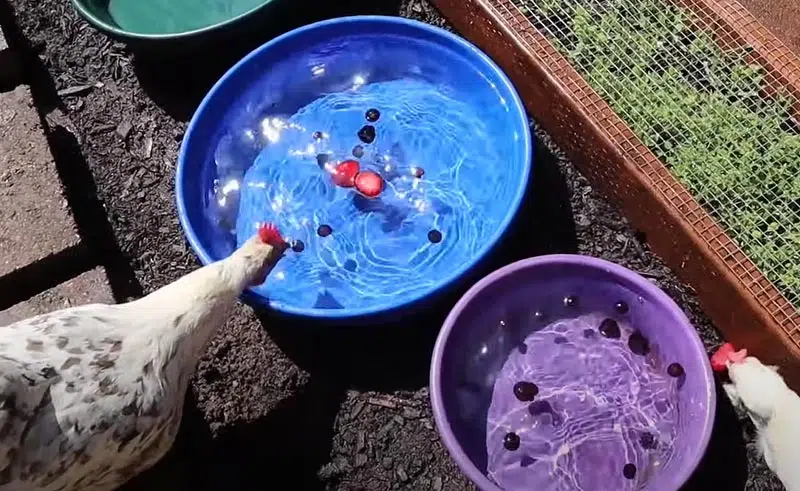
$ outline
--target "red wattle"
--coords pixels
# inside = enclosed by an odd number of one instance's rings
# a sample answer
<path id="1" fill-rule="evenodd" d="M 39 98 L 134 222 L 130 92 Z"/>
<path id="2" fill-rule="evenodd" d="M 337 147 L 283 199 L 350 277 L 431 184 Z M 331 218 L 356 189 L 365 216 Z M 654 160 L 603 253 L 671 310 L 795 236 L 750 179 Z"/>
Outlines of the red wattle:
<path id="1" fill-rule="evenodd" d="M 360 193 L 369 198 L 374 198 L 380 195 L 383 189 L 384 183 L 383 178 L 375 172 L 369 171 L 365 171 L 357 174 L 354 181 L 355 187 Z"/>
<path id="2" fill-rule="evenodd" d="M 359 174 L 360 168 L 359 163 L 354 160 L 347 160 L 338 164 L 334 169 L 332 176 L 334 182 L 337 186 L 344 187 L 353 187 L 356 176 Z"/>
<path id="3" fill-rule="evenodd" d="M 713 354 L 710 361 L 712 368 L 715 372 L 724 372 L 727 368 L 727 362 L 729 359 L 730 355 L 734 353 L 735 349 L 731 343 L 725 343 Z"/>

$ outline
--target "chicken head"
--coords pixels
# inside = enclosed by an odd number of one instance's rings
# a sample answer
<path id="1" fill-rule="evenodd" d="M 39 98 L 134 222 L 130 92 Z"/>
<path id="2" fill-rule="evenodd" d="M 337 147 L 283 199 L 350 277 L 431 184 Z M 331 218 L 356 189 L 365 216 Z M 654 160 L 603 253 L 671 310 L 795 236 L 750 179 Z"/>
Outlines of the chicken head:
<path id="1" fill-rule="evenodd" d="M 734 388 L 725 388 L 729 395 L 735 394 L 736 399 L 747 408 L 747 410 L 760 418 L 767 420 L 771 417 L 775 409 L 775 405 L 781 401 L 781 397 L 787 390 L 787 385 L 774 366 L 766 365 L 755 357 L 749 356 L 740 362 L 729 364 L 728 373 L 733 384 Z"/>

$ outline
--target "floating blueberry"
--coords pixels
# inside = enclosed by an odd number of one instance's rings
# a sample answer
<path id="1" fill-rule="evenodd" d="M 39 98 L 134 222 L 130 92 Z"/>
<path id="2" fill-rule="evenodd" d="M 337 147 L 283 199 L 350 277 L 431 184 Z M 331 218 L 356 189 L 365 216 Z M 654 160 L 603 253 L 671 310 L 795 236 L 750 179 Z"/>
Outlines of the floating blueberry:
<path id="1" fill-rule="evenodd" d="M 319 131 L 316 131 L 312 133 L 312 138 L 316 140 L 319 140 L 323 138 L 323 133 Z"/>
<path id="2" fill-rule="evenodd" d="M 655 440 L 654 436 L 650 432 L 645 432 L 640 435 L 640 442 L 641 446 L 645 449 L 650 449 L 654 448 Z"/>
<path id="3" fill-rule="evenodd" d="M 351 259 L 347 259 L 344 263 L 343 267 L 348 271 L 353 272 L 357 269 L 357 264 L 355 260 Z"/>
<path id="4" fill-rule="evenodd" d="M 535 416 L 546 413 L 552 413 L 552 408 L 549 402 L 545 400 L 540 400 L 532 402 L 528 407 L 528 410 L 530 414 Z"/>
<path id="5" fill-rule="evenodd" d="M 299 253 L 303 252 L 305 248 L 305 243 L 301 240 L 296 240 L 292 243 L 291 247 L 294 252 Z"/>
<path id="6" fill-rule="evenodd" d="M 520 437 L 516 433 L 510 432 L 505 435 L 503 442 L 505 448 L 510 451 L 514 451 L 518 449 L 520 445 Z"/>
<path id="7" fill-rule="evenodd" d="M 628 346 L 631 351 L 635 354 L 643 356 L 649 353 L 650 350 L 649 345 L 649 341 L 638 331 L 633 332 L 628 339 Z"/>
<path id="8" fill-rule="evenodd" d="M 577 297 L 571 295 L 566 297 L 565 297 L 563 302 L 566 307 L 573 307 L 577 306 L 578 302 L 578 301 Z"/>
<path id="9" fill-rule="evenodd" d="M 524 381 L 520 381 L 514 385 L 513 390 L 515 397 L 522 402 L 526 402 L 533 401 L 539 391 L 538 386 L 531 382 Z"/>
<path id="10" fill-rule="evenodd" d="M 623 476 L 627 479 L 631 480 L 635 478 L 637 469 L 635 465 L 631 463 L 627 463 L 623 468 Z"/>
<path id="11" fill-rule="evenodd" d="M 377 109 L 373 108 L 370 109 L 365 112 L 365 117 L 367 121 L 372 122 L 376 122 L 380 117 L 380 113 Z"/>
<path id="12" fill-rule="evenodd" d="M 619 301 L 615 303 L 614 308 L 617 312 L 621 314 L 625 314 L 629 311 L 629 307 L 627 303 L 623 301 Z"/>
<path id="13" fill-rule="evenodd" d="M 672 377 L 679 377 L 683 376 L 685 372 L 684 369 L 680 363 L 675 362 L 670 364 L 667 369 L 667 373 Z"/>
<path id="14" fill-rule="evenodd" d="M 521 458 L 520 463 L 521 467 L 528 467 L 536 462 L 536 459 L 526 455 Z"/>
<path id="15" fill-rule="evenodd" d="M 621 332 L 618 323 L 614 320 L 609 318 L 605 318 L 601 323 L 598 330 L 604 337 L 612 339 L 617 339 L 621 337 Z"/>
<path id="16" fill-rule="evenodd" d="M 319 226 L 317 230 L 317 234 L 321 237 L 325 237 L 329 236 L 332 232 L 332 227 L 326 224 L 323 224 Z"/>
<path id="17" fill-rule="evenodd" d="M 595 331 L 592 329 L 585 329 L 583 332 L 583 337 L 587 339 L 591 339 L 595 337 Z"/>
<path id="18" fill-rule="evenodd" d="M 370 125 L 365 125 L 358 131 L 357 135 L 360 140 L 365 143 L 368 144 L 372 143 L 376 137 L 376 132 L 374 127 Z"/>
<path id="19" fill-rule="evenodd" d="M 554 339 L 554 343 L 557 344 L 563 344 L 567 342 L 568 341 L 566 337 L 562 336 L 556 336 Z"/>
<path id="20" fill-rule="evenodd" d="M 317 163 L 320 168 L 324 168 L 325 164 L 329 162 L 330 160 L 330 155 L 328 154 L 321 153 L 316 156 Z"/>
<path id="21" fill-rule="evenodd" d="M 360 145 L 356 145 L 352 150 L 352 155 L 356 158 L 362 158 L 364 154 L 364 150 L 362 146 Z"/>
<path id="22" fill-rule="evenodd" d="M 442 239 L 442 234 L 440 231 L 433 229 L 435 230 L 430 230 L 427 235 L 428 239 L 431 243 L 439 243 Z"/>
<path id="23" fill-rule="evenodd" d="M 411 169 L 411 173 L 413 177 L 417 178 L 421 178 L 423 177 L 425 172 L 423 168 L 419 167 L 412 167 Z"/>

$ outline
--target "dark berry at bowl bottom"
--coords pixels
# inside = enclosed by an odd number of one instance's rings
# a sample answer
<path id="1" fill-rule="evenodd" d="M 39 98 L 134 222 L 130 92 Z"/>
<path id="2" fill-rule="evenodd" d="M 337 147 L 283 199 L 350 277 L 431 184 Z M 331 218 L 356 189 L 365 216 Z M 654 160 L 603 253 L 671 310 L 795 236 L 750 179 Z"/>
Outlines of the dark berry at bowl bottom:
<path id="1" fill-rule="evenodd" d="M 588 329 L 588 328 L 583 331 L 583 337 L 587 339 L 591 339 L 595 337 L 595 331 L 592 329 Z"/>
<path id="2" fill-rule="evenodd" d="M 528 410 L 531 415 L 535 416 L 548 413 L 552 413 L 552 406 L 548 401 L 544 400 L 539 400 L 534 402 L 533 402 L 528 406 Z"/>
<path id="3" fill-rule="evenodd" d="M 294 242 L 293 240 L 291 247 L 294 252 L 299 253 L 303 252 L 305 248 L 305 243 L 301 240 L 295 240 Z"/>
<path id="4" fill-rule="evenodd" d="M 578 302 L 578 300 L 576 296 L 574 296 L 570 295 L 570 296 L 565 297 L 563 302 L 566 307 L 573 307 L 577 306 Z"/>
<path id="5" fill-rule="evenodd" d="M 655 447 L 655 438 L 652 434 L 648 432 L 643 432 L 640 436 L 639 440 L 641 445 L 645 449 L 651 449 Z"/>
<path id="6" fill-rule="evenodd" d="M 347 259 L 344 263 L 343 267 L 348 271 L 353 272 L 357 269 L 357 264 L 355 260 L 351 259 Z"/>
<path id="7" fill-rule="evenodd" d="M 437 243 L 441 242 L 442 238 L 442 234 L 440 231 L 436 230 L 430 230 L 427 235 L 428 239 L 431 243 Z"/>
<path id="8" fill-rule="evenodd" d="M 634 331 L 630 336 L 628 340 L 628 346 L 631 351 L 635 354 L 643 356 L 648 354 L 650 350 L 649 341 L 638 331 Z"/>
<path id="9" fill-rule="evenodd" d="M 369 144 L 375 140 L 376 136 L 376 132 L 374 127 L 370 125 L 364 125 L 357 133 L 358 138 L 364 143 Z"/>
<path id="10" fill-rule="evenodd" d="M 613 319 L 607 318 L 602 321 L 599 327 L 599 331 L 604 337 L 612 339 L 617 339 L 621 337 L 621 331 L 619 326 L 617 322 Z"/>
<path id="11" fill-rule="evenodd" d="M 364 148 L 360 145 L 356 145 L 352 150 L 352 155 L 356 158 L 362 158 L 364 154 Z"/>
<path id="12" fill-rule="evenodd" d="M 520 459 L 520 463 L 521 467 L 528 467 L 536 462 L 536 459 L 527 455 L 525 455 Z"/>
<path id="13" fill-rule="evenodd" d="M 319 140 L 323 138 L 323 133 L 319 131 L 314 131 L 312 134 L 312 138 L 316 140 Z"/>
<path id="14" fill-rule="evenodd" d="M 670 364 L 667 369 L 667 373 L 672 377 L 679 377 L 683 376 L 685 372 L 684 369 L 680 363 L 675 362 Z"/>
<path id="15" fill-rule="evenodd" d="M 326 224 L 323 224 L 319 226 L 317 230 L 317 234 L 321 237 L 326 237 L 332 234 L 332 227 Z"/>
<path id="16" fill-rule="evenodd" d="M 367 110 L 365 114 L 365 117 L 367 121 L 372 122 L 377 122 L 380 117 L 380 111 L 374 108 L 370 108 L 372 109 Z"/>
<path id="17" fill-rule="evenodd" d="M 635 478 L 637 470 L 636 466 L 635 465 L 631 463 L 627 463 L 623 468 L 623 476 L 627 479 L 631 480 Z"/>
<path id="18" fill-rule="evenodd" d="M 615 303 L 614 307 L 615 311 L 619 313 L 620 314 L 625 314 L 629 311 L 629 307 L 627 303 L 623 301 L 619 301 Z"/>
<path id="19" fill-rule="evenodd" d="M 531 382 L 524 381 L 520 381 L 514 385 L 513 390 L 515 397 L 520 401 L 525 402 L 529 402 L 534 400 L 539 391 L 539 389 L 537 385 Z"/>
<path id="20" fill-rule="evenodd" d="M 510 432 L 505 435 L 503 442 L 504 448 L 510 451 L 516 451 L 520 446 L 520 437 L 516 433 Z"/>
<path id="21" fill-rule="evenodd" d="M 321 153 L 316 156 L 317 163 L 320 168 L 324 168 L 325 164 L 327 164 L 330 160 L 330 154 Z"/>
<path id="22" fill-rule="evenodd" d="M 563 336 L 556 336 L 554 339 L 554 343 L 557 344 L 563 344 L 568 342 L 567 338 Z"/>

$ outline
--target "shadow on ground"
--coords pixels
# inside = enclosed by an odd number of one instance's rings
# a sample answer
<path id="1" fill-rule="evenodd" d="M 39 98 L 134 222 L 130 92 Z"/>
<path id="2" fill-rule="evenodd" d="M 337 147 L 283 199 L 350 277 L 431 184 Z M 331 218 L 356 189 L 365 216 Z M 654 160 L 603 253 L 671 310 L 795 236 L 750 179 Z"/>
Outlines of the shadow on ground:
<path id="1" fill-rule="evenodd" d="M 369 325 L 348 325 L 332 329 L 303 320 L 275 320 L 277 314 L 257 310 L 259 317 L 273 340 L 295 363 L 314 377 L 323 376 L 337 381 L 339 385 L 354 389 L 388 392 L 399 390 L 415 390 L 427 385 L 430 359 L 434 343 L 439 329 L 450 308 L 471 284 L 489 271 L 523 258 L 550 253 L 576 253 L 577 243 L 566 184 L 553 156 L 542 145 L 538 145 L 530 192 L 506 237 L 489 260 L 474 270 L 471 276 L 450 292 L 437 299 L 435 303 L 420 306 L 416 314 L 379 320 Z"/>
<path id="2" fill-rule="evenodd" d="M 717 404 L 714 428 L 707 452 L 699 467 L 687 484 L 683 487 L 681 491 L 703 491 L 713 489 L 721 489 L 737 491 L 746 489 L 746 484 L 748 477 L 748 465 L 746 444 L 742 432 L 742 426 L 732 405 L 720 383 L 716 380 L 716 390 Z"/>
<path id="3" fill-rule="evenodd" d="M 291 482 L 291 488 L 312 491 L 325 488 L 317 477 L 317 470 L 329 461 L 336 415 L 345 396 L 345 391 L 321 377 L 315 377 L 291 396 L 282 400 L 266 415 L 259 419 L 228 426 L 213 438 L 206 422 L 198 410 L 191 392 L 187 395 L 181 428 L 172 450 L 154 468 L 131 481 L 118 491 L 209 491 L 254 489 L 254 483 L 263 482 L 265 474 L 271 482 Z"/>
<path id="4" fill-rule="evenodd" d="M 353 15 L 397 15 L 401 0 L 378 0 L 371 2 L 352 0 L 331 1 L 327 0 L 307 0 L 300 9 L 293 0 L 284 0 L 276 3 L 251 19 L 234 32 L 225 33 L 225 38 L 214 37 L 214 42 L 200 49 L 196 47 L 189 52 L 168 52 L 138 51 L 134 59 L 134 69 L 141 86 L 152 100 L 176 120 L 187 121 L 210 88 L 227 70 L 248 53 L 269 40 L 295 28 L 329 18 Z"/>
<path id="5" fill-rule="evenodd" d="M 88 248 L 91 255 L 105 270 L 116 302 L 125 302 L 143 295 L 142 288 L 128 259 L 122 252 L 117 242 L 111 225 L 106 214 L 105 208 L 98 197 L 98 191 L 91 171 L 82 153 L 78 140 L 68 129 L 62 126 L 49 127 L 48 141 L 56 163 L 57 170 L 65 189 L 65 194 L 77 226 L 79 235 Z"/>

